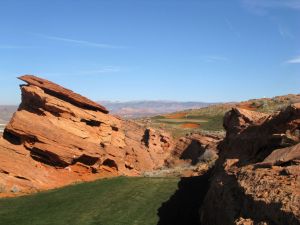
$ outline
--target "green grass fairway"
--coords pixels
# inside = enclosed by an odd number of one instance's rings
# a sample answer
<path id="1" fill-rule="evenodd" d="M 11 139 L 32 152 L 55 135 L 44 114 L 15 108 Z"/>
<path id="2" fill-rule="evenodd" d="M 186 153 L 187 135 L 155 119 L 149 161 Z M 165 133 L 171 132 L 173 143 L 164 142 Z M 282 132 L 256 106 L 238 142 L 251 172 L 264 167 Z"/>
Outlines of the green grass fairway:
<path id="1" fill-rule="evenodd" d="M 75 185 L 64 188 L 23 197 L 0 199 L 0 224 L 3 225 L 157 225 L 159 218 L 157 213 L 163 202 L 166 202 L 176 191 L 179 178 L 131 178 L 121 177 L 119 178 L 105 179 L 94 182 Z"/>

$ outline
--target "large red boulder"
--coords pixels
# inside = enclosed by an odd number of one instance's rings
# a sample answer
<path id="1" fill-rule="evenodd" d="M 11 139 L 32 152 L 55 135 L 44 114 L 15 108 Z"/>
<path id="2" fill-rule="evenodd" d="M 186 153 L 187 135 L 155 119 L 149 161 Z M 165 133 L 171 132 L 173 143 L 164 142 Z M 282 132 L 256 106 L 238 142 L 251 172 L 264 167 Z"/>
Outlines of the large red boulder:
<path id="1" fill-rule="evenodd" d="M 62 186 L 76 182 L 96 179 L 101 177 L 125 175 L 134 176 L 162 167 L 173 146 L 173 140 L 168 134 L 146 128 L 133 122 L 123 120 L 109 114 L 103 106 L 49 81 L 33 76 L 27 75 L 19 78 L 27 83 L 27 85 L 21 85 L 22 101 L 17 111 L 5 129 L 3 137 L 0 141 L 0 195 L 20 194 Z"/>

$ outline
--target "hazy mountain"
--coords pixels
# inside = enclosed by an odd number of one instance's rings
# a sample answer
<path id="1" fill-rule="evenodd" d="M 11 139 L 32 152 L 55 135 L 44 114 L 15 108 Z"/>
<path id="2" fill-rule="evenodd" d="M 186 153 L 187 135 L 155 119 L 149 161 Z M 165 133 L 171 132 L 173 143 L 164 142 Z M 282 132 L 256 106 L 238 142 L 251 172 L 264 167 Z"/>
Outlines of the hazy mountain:
<path id="1" fill-rule="evenodd" d="M 168 113 L 189 109 L 193 109 L 205 107 L 211 105 L 211 103 L 197 102 L 188 102 L 166 101 L 133 101 L 123 102 L 103 101 L 98 102 L 103 105 L 110 110 L 111 113 L 118 115 L 122 117 L 131 118 L 150 116 Z"/>
<path id="2" fill-rule="evenodd" d="M 8 122 L 12 116 L 15 111 L 17 110 L 17 106 L 8 106 L 2 105 L 4 106 L 0 106 L 0 133 L 2 133 L 5 127 L 5 126 Z"/>
<path id="3" fill-rule="evenodd" d="M 0 104 L 0 124 L 7 123 L 10 119 L 15 111 L 16 111 L 18 107 L 13 105 L 3 105 L 1 106 Z"/>

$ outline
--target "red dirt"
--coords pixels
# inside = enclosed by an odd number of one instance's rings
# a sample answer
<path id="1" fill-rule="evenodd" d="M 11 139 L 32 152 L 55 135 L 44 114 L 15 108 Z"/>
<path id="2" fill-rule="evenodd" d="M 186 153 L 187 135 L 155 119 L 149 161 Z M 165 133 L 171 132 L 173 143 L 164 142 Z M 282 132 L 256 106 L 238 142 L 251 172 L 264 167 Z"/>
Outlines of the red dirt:
<path id="1" fill-rule="evenodd" d="M 190 129 L 195 128 L 199 128 L 200 126 L 200 124 L 194 123 L 184 123 L 186 124 L 182 124 L 181 127 L 184 128 L 192 128 Z"/>
<path id="2" fill-rule="evenodd" d="M 170 119 L 179 119 L 184 117 L 188 114 L 186 113 L 176 113 L 174 114 L 170 114 L 165 116 L 165 118 Z"/>
<path id="3" fill-rule="evenodd" d="M 248 110 L 255 111 L 258 109 L 250 104 L 252 103 L 241 103 L 237 105 L 237 107 Z"/>

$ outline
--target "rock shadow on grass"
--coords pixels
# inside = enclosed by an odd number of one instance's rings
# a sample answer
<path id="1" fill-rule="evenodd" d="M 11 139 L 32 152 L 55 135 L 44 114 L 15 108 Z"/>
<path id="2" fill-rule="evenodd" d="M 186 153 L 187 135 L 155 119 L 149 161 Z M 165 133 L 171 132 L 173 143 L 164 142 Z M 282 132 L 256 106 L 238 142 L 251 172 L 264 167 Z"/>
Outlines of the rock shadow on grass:
<path id="1" fill-rule="evenodd" d="M 158 210 L 159 221 L 156 225 L 201 225 L 200 220 L 200 216 L 199 212 L 203 201 L 208 189 L 209 183 L 209 173 L 202 176 L 192 177 L 183 177 L 179 182 L 177 191 L 172 195 L 168 201 L 164 202 Z"/>

